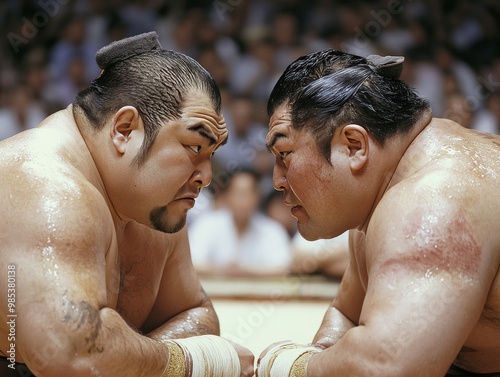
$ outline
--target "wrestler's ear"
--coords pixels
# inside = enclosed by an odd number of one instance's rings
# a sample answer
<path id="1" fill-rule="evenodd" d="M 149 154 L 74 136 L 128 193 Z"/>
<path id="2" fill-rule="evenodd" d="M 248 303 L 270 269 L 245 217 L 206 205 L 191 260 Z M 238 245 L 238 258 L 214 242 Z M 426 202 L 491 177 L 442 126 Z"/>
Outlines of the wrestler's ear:
<path id="1" fill-rule="evenodd" d="M 111 126 L 110 135 L 114 146 L 119 154 L 124 154 L 127 148 L 134 145 L 138 142 L 142 143 L 142 138 L 144 127 L 142 120 L 136 108 L 132 106 L 124 106 L 117 111 L 113 116 L 111 120 Z"/>
<path id="2" fill-rule="evenodd" d="M 341 129 L 340 134 L 340 140 L 348 154 L 350 170 L 354 173 L 360 172 L 365 165 L 368 159 L 369 145 L 369 137 L 367 131 L 362 127 L 356 124 L 348 124 Z"/>

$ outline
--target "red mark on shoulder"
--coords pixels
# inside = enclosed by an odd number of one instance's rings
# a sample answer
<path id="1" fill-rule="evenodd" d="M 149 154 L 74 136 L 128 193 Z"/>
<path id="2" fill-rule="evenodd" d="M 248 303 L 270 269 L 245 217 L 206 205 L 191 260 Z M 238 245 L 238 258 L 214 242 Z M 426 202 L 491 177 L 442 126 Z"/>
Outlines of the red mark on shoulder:
<path id="1" fill-rule="evenodd" d="M 451 273 L 458 273 L 472 278 L 478 272 L 481 255 L 481 248 L 475 240 L 474 235 L 463 213 L 459 211 L 448 217 L 441 214 L 436 215 L 420 210 L 415 210 L 405 220 L 403 226 L 405 240 L 402 244 L 404 248 L 399 256 L 386 261 L 382 268 L 405 266 L 404 270 L 411 270 L 425 273 L 434 270 L 447 271 Z"/>

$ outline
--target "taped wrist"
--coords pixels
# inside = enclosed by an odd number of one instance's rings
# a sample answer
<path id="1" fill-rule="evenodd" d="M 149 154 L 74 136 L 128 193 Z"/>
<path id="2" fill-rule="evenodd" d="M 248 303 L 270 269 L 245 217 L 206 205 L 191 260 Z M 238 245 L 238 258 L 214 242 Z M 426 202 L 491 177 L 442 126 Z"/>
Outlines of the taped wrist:
<path id="1" fill-rule="evenodd" d="M 165 344 L 169 350 L 169 357 L 168 362 L 161 376 L 162 377 L 168 377 L 166 376 L 175 377 L 187 377 L 186 371 L 189 365 L 188 360 L 182 347 L 174 341 L 163 341 L 163 344 Z"/>
<path id="2" fill-rule="evenodd" d="M 282 343 L 270 349 L 262 359 L 257 367 L 259 377 L 280 377 L 284 376 L 295 377 L 306 377 L 307 368 L 307 364 L 310 358 L 315 354 L 321 351 L 318 347 L 300 345 L 290 342 L 286 343 Z"/>
<path id="3" fill-rule="evenodd" d="M 237 353 L 233 346 L 223 338 L 212 335 L 205 335 L 188 338 L 163 341 L 170 351 L 170 359 L 167 366 L 161 377 L 204 377 L 208 376 L 219 377 L 239 377 L 241 373 L 241 368 L 239 358 Z"/>

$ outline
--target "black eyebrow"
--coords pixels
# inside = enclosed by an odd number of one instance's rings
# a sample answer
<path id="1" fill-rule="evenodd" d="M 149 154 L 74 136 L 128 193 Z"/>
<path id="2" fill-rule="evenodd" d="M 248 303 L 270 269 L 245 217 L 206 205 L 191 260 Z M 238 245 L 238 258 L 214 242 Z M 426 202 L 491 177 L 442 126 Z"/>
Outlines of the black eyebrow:
<path id="1" fill-rule="evenodd" d="M 228 139 L 229 137 L 227 133 L 226 136 L 223 141 L 219 144 L 219 147 L 225 145 L 228 141 Z"/>
<path id="2" fill-rule="evenodd" d="M 205 126 L 201 124 L 191 126 L 187 129 L 194 132 L 196 132 L 206 139 L 208 139 L 210 147 L 212 145 L 213 145 L 217 143 L 217 139 L 210 134 L 207 130 Z"/>
<path id="3" fill-rule="evenodd" d="M 277 132 L 273 134 L 269 143 L 266 143 L 266 147 L 268 150 L 268 151 L 272 153 L 272 149 L 277 141 L 281 138 L 285 138 L 287 137 L 286 135 L 282 133 Z"/>

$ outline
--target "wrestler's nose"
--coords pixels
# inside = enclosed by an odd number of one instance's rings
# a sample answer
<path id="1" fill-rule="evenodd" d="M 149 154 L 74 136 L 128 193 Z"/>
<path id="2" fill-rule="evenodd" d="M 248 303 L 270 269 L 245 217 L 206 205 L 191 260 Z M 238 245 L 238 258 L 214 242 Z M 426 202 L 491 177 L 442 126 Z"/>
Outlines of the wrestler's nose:
<path id="1" fill-rule="evenodd" d="M 285 173 L 285 169 L 278 163 L 276 163 L 273 169 L 273 185 L 276 190 L 280 191 L 284 191 L 288 188 L 288 184 Z"/>
<path id="2" fill-rule="evenodd" d="M 206 187 L 207 186 L 211 183 L 212 177 L 212 167 L 211 160 L 207 160 L 197 165 L 197 168 L 193 174 L 193 178 L 195 182 L 196 185 L 200 188 Z"/>

